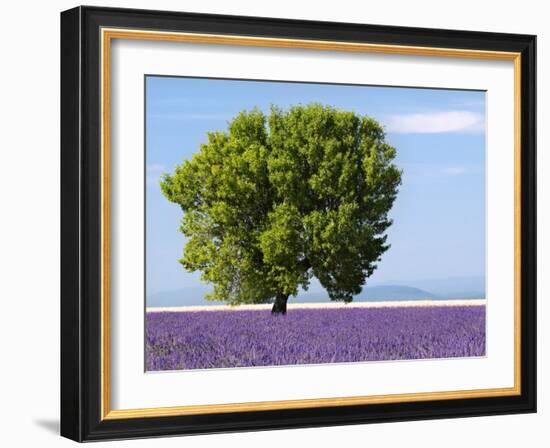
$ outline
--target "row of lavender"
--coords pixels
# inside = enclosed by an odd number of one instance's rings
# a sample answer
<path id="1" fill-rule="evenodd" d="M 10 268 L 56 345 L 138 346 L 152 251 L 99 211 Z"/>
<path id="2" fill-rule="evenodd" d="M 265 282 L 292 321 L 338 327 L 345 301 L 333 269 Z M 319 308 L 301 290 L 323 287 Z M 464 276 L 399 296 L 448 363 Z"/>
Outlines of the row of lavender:
<path id="1" fill-rule="evenodd" d="M 146 314 L 146 367 L 147 371 L 262 366 L 417 359 L 483 356 L 485 352 L 485 306 L 480 306 L 428 307 L 304 309 L 291 310 L 286 316 L 272 316 L 268 310 L 239 311 L 151 312 Z"/>

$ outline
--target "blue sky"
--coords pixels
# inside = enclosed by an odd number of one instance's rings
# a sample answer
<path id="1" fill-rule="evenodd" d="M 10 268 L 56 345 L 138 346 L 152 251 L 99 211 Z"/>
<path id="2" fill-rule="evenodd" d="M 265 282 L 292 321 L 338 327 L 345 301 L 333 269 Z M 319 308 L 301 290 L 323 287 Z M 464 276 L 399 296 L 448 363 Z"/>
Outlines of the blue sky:
<path id="1" fill-rule="evenodd" d="M 284 108 L 291 105 L 318 102 L 372 116 L 386 127 L 388 142 L 397 148 L 396 164 L 404 170 L 403 183 L 391 213 L 394 223 L 388 232 L 391 247 L 383 256 L 378 268 L 369 281 L 385 283 L 465 276 L 485 276 L 485 92 L 385 87 L 200 79 L 147 76 L 146 83 L 146 295 L 200 285 L 199 273 L 187 273 L 177 261 L 181 257 L 185 238 L 178 230 L 182 212 L 178 206 L 167 201 L 160 192 L 159 179 L 163 172 L 172 172 L 175 166 L 191 156 L 205 140 L 207 131 L 225 129 L 229 120 L 240 111 L 257 107 L 268 112 L 271 103 Z"/>

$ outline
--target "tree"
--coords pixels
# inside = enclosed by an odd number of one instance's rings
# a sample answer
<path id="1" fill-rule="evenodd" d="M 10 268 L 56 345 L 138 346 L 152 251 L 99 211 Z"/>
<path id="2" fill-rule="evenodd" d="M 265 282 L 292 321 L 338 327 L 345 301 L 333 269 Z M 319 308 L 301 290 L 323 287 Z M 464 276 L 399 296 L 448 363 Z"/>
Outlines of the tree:
<path id="1" fill-rule="evenodd" d="M 227 131 L 208 132 L 206 143 L 200 145 L 200 150 L 161 180 L 162 191 L 169 200 L 180 205 L 184 213 L 180 230 L 188 238 L 181 263 L 188 271 L 202 271 L 202 280 L 213 285 L 213 291 L 205 298 L 235 304 L 273 302 L 272 313 L 286 313 L 288 296 L 297 294 L 300 287 L 306 289 L 314 275 L 328 293 L 331 300 L 349 302 L 358 294 L 388 247 L 385 231 L 391 224 L 388 214 L 395 200 L 402 173 L 393 163 L 396 153 L 395 148 L 386 143 L 384 130 L 373 118 L 318 104 L 293 106 L 287 111 L 273 107 L 268 115 L 257 109 L 241 112 L 230 123 Z"/>

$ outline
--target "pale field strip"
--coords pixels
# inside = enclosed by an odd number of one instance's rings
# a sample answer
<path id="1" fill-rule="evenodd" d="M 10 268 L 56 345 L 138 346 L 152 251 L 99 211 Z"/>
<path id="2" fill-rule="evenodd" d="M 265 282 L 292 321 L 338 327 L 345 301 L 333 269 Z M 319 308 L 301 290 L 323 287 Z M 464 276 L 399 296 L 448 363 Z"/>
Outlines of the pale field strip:
<path id="1" fill-rule="evenodd" d="M 287 304 L 288 311 L 295 309 L 325 309 L 358 308 L 387 308 L 410 307 L 441 307 L 464 306 L 486 306 L 486 299 L 454 299 L 452 300 L 419 300 L 391 301 L 361 302 L 345 304 L 346 303 L 305 303 Z M 255 310 L 268 310 L 272 308 L 272 304 L 247 304 L 236 306 L 227 305 L 193 306 L 165 307 L 147 307 L 145 311 L 149 313 L 158 312 L 182 312 L 205 311 L 232 311 Z"/>

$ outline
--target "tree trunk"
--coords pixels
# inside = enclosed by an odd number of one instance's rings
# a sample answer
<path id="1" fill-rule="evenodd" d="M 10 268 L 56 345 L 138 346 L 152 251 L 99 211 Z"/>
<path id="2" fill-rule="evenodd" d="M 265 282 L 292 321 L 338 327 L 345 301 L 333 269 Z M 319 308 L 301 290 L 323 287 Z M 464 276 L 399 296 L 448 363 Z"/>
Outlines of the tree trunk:
<path id="1" fill-rule="evenodd" d="M 272 314 L 286 314 L 287 309 L 287 305 L 288 297 L 290 296 L 280 293 L 279 292 L 276 296 L 272 309 Z"/>

